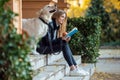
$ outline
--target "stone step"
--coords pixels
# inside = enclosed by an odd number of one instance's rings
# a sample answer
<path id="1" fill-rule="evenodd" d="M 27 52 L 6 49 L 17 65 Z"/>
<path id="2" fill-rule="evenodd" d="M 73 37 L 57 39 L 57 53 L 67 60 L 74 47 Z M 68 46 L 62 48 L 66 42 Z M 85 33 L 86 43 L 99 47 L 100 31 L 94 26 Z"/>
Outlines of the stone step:
<path id="1" fill-rule="evenodd" d="M 56 55 L 50 54 L 52 55 L 40 55 L 42 54 L 38 55 L 29 55 L 29 60 L 30 58 L 29 62 L 30 61 L 32 68 L 31 66 L 32 70 L 36 70 L 43 66 L 47 65 L 62 58 L 63 57 L 62 52 L 60 54 Z"/>
<path id="2" fill-rule="evenodd" d="M 65 75 L 67 75 L 68 74 L 70 70 L 69 71 L 69 67 L 65 59 L 63 58 L 62 58 L 50 64 L 53 65 L 61 65 L 65 66 Z M 75 55 L 73 56 L 75 60 L 78 65 L 81 64 L 81 56 L 79 55 Z"/>
<path id="3" fill-rule="evenodd" d="M 120 58 L 100 58 L 96 64 L 96 72 L 103 72 L 115 74 L 120 74 Z"/>
<path id="4" fill-rule="evenodd" d="M 95 70 L 95 68 L 94 64 L 81 64 L 78 66 L 86 71 L 88 71 L 90 75 L 84 77 L 76 76 L 71 76 L 67 75 L 63 78 L 60 80 L 89 80 L 90 78 L 93 74 Z"/>
<path id="5" fill-rule="evenodd" d="M 69 72 L 69 68 L 67 62 L 63 59 L 65 58 L 62 58 L 54 62 L 49 64 L 46 66 L 44 66 L 40 68 L 39 69 L 34 71 L 33 74 L 33 80 L 58 80 L 62 79 L 65 75 L 67 69 L 67 72 Z M 75 59 L 78 64 L 82 63 L 81 62 L 81 56 L 74 56 Z"/>
<path id="6" fill-rule="evenodd" d="M 100 49 L 99 52 L 100 55 L 99 58 L 120 58 L 120 49 Z"/>
<path id="7" fill-rule="evenodd" d="M 58 60 L 64 57 L 63 56 L 63 55 L 61 51 L 58 55 L 56 52 L 56 55 L 52 54 L 51 55 L 47 55 L 47 64 L 53 63 L 53 62 Z"/>
<path id="8" fill-rule="evenodd" d="M 93 63 L 83 63 L 78 66 L 83 69 L 84 69 L 84 70 L 89 72 L 90 76 L 92 76 L 94 74 L 95 70 L 95 64 Z"/>
<path id="9" fill-rule="evenodd" d="M 40 68 L 41 67 L 46 65 L 46 55 L 29 55 L 29 60 L 31 65 L 31 69 L 34 70 L 36 70 Z"/>
<path id="10" fill-rule="evenodd" d="M 34 72 L 33 77 L 33 79 L 31 80 L 59 80 L 64 77 L 65 66 L 62 66 L 58 65 L 60 66 L 52 65 L 48 65 L 50 66 L 46 66 L 42 67 Z"/>
<path id="11" fill-rule="evenodd" d="M 62 79 L 59 80 L 83 80 L 83 77 L 73 77 L 67 76 Z"/>

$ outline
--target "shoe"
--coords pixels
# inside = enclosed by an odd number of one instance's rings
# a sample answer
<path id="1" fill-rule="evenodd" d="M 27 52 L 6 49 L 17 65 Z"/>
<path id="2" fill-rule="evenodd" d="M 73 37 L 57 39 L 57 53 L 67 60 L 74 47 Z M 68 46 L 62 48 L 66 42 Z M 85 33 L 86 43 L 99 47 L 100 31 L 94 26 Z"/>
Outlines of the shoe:
<path id="1" fill-rule="evenodd" d="M 83 75 L 88 76 L 89 74 L 90 73 L 82 69 L 78 69 L 77 67 L 77 70 L 81 73 L 83 73 Z"/>
<path id="2" fill-rule="evenodd" d="M 90 74 L 88 72 L 82 69 L 76 69 L 71 71 L 70 72 L 70 76 L 88 76 Z"/>

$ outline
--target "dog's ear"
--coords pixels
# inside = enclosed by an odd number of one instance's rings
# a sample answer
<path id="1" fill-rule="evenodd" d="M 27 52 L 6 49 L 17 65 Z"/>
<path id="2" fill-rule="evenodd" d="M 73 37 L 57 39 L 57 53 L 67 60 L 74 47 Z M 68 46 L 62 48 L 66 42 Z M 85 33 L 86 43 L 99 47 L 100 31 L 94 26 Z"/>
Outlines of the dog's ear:
<path id="1" fill-rule="evenodd" d="M 43 9 L 42 9 L 36 13 L 38 16 L 44 15 L 43 14 Z"/>

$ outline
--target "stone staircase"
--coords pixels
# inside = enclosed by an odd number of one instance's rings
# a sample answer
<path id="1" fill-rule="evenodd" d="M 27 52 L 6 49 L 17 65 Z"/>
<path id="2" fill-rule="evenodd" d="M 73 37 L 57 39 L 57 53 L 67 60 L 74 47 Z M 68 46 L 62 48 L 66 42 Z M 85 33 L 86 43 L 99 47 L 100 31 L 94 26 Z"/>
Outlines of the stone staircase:
<path id="1" fill-rule="evenodd" d="M 98 61 L 96 64 L 96 72 L 102 72 L 114 74 L 120 74 L 120 48 L 113 48 L 107 49 L 109 48 L 102 48 L 104 49 L 100 49 L 99 55 L 100 54 Z"/>
<path id="2" fill-rule="evenodd" d="M 58 55 L 30 55 L 30 62 L 32 66 L 31 68 L 33 71 L 33 75 L 32 73 L 33 79 L 31 80 L 74 80 L 72 79 L 77 80 L 89 80 L 90 76 L 94 73 L 94 68 L 95 70 L 94 64 L 82 64 L 81 61 L 81 56 L 79 55 L 74 55 L 75 61 L 76 59 L 77 65 L 78 63 L 80 68 L 81 67 L 90 73 L 90 75 L 88 76 L 83 77 L 77 76 L 69 76 L 69 67 L 66 61 L 64 60 L 62 52 Z"/>

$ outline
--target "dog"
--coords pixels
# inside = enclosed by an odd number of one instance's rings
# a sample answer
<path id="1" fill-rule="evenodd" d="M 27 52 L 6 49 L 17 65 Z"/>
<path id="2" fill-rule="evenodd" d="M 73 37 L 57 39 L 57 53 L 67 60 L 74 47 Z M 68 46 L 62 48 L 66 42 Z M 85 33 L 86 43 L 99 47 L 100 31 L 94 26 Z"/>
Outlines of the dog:
<path id="1" fill-rule="evenodd" d="M 49 5 L 45 5 L 41 10 L 37 12 L 38 16 L 38 18 L 24 19 L 22 19 L 22 30 L 28 34 L 28 36 L 34 38 L 34 41 L 31 41 L 31 44 L 30 44 L 33 49 L 32 52 L 32 54 L 39 54 L 36 50 L 37 44 L 40 39 L 41 38 L 45 36 L 48 30 L 48 23 L 51 22 L 51 17 L 53 14 L 57 9 L 56 5 L 51 5 L 53 6 Z"/>

